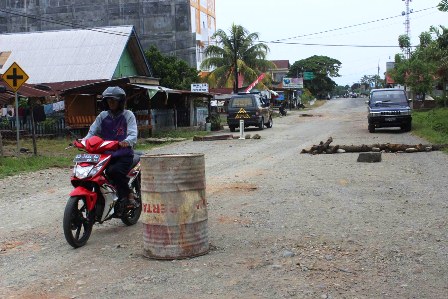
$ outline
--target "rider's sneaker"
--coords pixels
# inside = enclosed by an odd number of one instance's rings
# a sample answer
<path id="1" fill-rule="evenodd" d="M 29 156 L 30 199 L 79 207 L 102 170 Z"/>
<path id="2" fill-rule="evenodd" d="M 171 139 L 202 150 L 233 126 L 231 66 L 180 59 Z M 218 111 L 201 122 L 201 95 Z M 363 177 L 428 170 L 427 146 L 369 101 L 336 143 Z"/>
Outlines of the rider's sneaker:
<path id="1" fill-rule="evenodd" d="M 137 200 L 135 200 L 134 194 L 132 193 L 130 193 L 127 200 L 128 202 L 128 207 L 131 208 L 137 208 L 141 205 L 140 204 Z"/>
<path id="2" fill-rule="evenodd" d="M 121 200 L 120 200 L 116 203 L 115 208 L 114 214 L 118 217 L 122 217 L 124 209 L 125 209 L 125 205 L 123 201 Z"/>

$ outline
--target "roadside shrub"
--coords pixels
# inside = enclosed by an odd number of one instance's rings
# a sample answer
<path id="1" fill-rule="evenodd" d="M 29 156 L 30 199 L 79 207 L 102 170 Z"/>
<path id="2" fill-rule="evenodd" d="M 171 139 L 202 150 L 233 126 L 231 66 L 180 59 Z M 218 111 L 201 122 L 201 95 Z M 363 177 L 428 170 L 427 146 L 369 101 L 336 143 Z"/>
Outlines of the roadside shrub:
<path id="1" fill-rule="evenodd" d="M 41 121 L 42 126 L 46 129 L 52 129 L 56 123 L 56 119 L 52 118 L 46 118 L 46 120 L 42 122 Z"/>
<path id="2" fill-rule="evenodd" d="M 214 131 L 221 130 L 223 128 L 221 124 L 221 116 L 218 114 L 212 114 L 208 117 L 208 121 L 211 123 L 211 130 Z"/>
<path id="3" fill-rule="evenodd" d="M 304 89 L 302 94 L 301 97 L 302 103 L 308 103 L 315 98 L 313 96 L 311 93 L 308 89 Z"/>
<path id="4" fill-rule="evenodd" d="M 448 97 L 440 96 L 435 96 L 434 99 L 436 102 L 437 107 L 447 107 L 448 103 Z"/>
<path id="5" fill-rule="evenodd" d="M 5 126 L 6 128 L 9 124 L 9 122 L 7 118 L 6 117 L 2 117 L 1 119 L 0 117 L 0 126 Z"/>

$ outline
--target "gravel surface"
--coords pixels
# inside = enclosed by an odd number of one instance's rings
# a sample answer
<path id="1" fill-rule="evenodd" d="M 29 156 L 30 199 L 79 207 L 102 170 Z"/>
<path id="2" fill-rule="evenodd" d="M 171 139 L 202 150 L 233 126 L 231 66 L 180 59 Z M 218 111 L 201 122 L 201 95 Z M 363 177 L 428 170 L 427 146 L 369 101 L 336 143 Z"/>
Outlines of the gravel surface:
<path id="1" fill-rule="evenodd" d="M 381 163 L 356 163 L 358 154 L 308 155 L 299 152 L 333 136 L 333 144 L 405 143 L 409 144 L 428 143 L 408 133 L 385 130 L 370 135 L 367 130 L 366 108 L 363 99 L 339 99 L 330 101 L 318 109 L 305 112 L 313 116 L 302 117 L 303 111 L 288 111 L 288 116 L 274 119 L 274 128 L 261 131 L 249 128 L 245 133 L 261 135 L 261 139 L 195 142 L 187 141 L 152 150 L 148 154 L 173 153 L 205 153 L 208 211 L 208 231 L 211 251 L 207 254 L 196 258 L 170 261 L 153 260 L 143 257 L 142 223 L 128 228 L 116 219 L 95 227 L 87 245 L 78 249 L 71 248 L 65 241 L 62 230 L 63 211 L 70 189 L 69 169 L 54 169 L 0 179 L 0 298 L 163 298 L 448 298 L 448 190 L 447 155 L 441 152 L 415 153 L 383 153 Z M 229 134 L 228 128 L 219 134 Z"/>

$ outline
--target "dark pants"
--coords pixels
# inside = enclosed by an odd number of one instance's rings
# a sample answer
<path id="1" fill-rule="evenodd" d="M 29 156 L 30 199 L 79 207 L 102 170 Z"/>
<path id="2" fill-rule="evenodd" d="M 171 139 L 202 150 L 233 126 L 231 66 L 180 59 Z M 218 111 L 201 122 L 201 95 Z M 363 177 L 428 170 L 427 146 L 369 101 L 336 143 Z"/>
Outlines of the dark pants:
<path id="1" fill-rule="evenodd" d="M 113 182 L 117 189 L 118 199 L 127 198 L 130 192 L 130 189 L 128 185 L 129 179 L 127 175 L 132 165 L 133 157 L 131 156 L 123 156 L 121 157 L 115 157 L 111 159 L 111 161 L 106 170 L 106 173 Z"/>

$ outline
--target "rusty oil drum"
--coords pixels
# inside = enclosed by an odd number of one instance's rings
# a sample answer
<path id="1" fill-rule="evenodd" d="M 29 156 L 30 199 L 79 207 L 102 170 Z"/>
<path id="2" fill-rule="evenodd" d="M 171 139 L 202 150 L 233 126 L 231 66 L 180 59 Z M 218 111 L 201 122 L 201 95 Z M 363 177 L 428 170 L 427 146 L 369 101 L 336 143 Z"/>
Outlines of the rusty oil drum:
<path id="1" fill-rule="evenodd" d="M 179 259 L 197 256 L 205 254 L 209 251 L 208 230 L 207 222 L 208 216 L 205 189 L 205 163 L 204 154 L 164 154 L 160 155 L 145 155 L 141 157 L 142 173 L 142 212 L 144 251 L 145 257 L 157 259 Z"/>

